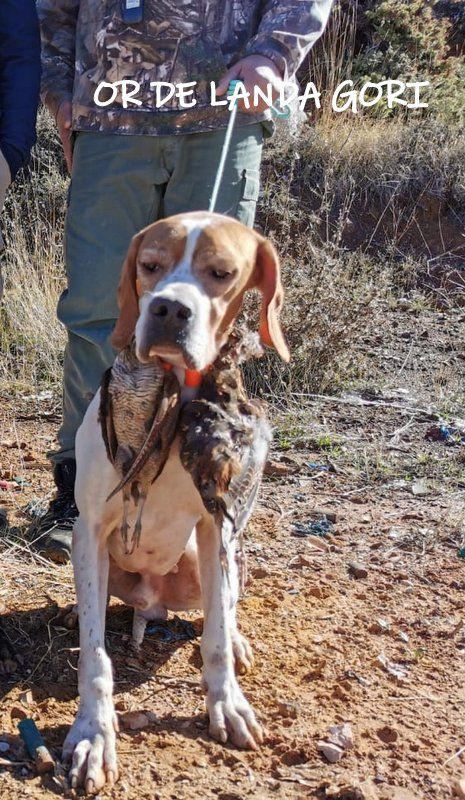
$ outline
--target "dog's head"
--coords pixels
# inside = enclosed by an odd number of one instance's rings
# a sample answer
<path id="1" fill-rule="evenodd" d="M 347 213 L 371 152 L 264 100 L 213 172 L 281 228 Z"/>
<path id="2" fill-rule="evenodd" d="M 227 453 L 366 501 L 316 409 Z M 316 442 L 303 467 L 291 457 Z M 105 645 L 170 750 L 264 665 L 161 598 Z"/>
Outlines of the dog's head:
<path id="1" fill-rule="evenodd" d="M 235 220 L 218 214 L 195 212 L 171 217 L 152 224 L 133 237 L 123 268 L 119 289 L 120 314 L 111 341 L 118 350 L 127 347 L 135 333 L 137 357 L 144 362 L 157 355 L 175 366 L 201 371 L 215 360 L 242 305 L 244 294 L 249 289 L 257 288 L 262 294 L 260 336 L 263 343 L 275 348 L 283 360 L 289 361 L 289 352 L 280 327 L 279 318 L 283 297 L 278 256 L 275 249 L 264 237 Z"/>

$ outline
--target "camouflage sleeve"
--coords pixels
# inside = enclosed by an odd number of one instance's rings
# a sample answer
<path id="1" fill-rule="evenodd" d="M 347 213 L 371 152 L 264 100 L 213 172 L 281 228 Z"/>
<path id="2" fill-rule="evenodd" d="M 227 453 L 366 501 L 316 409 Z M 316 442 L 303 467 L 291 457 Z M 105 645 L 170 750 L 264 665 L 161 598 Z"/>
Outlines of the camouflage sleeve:
<path id="1" fill-rule="evenodd" d="M 41 93 L 43 101 L 48 107 L 54 117 L 61 102 L 72 97 L 75 66 L 75 54 L 76 26 L 79 9 L 80 0 L 38 0 L 37 5 L 41 31 L 42 49 L 42 76 Z"/>
<path id="2" fill-rule="evenodd" d="M 305 56 L 323 32 L 328 19 L 333 0 L 263 0 L 258 31 L 248 44 L 246 51 L 247 55 L 258 54 L 268 57 L 273 61 L 281 72 L 284 80 L 289 80 L 295 73 Z"/>

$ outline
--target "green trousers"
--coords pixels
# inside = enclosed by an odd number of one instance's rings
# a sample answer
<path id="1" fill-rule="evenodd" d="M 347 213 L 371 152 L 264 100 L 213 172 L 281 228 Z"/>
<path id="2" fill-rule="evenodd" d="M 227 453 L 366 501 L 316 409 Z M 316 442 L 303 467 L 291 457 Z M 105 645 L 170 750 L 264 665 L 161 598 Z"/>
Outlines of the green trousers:
<path id="1" fill-rule="evenodd" d="M 67 274 L 67 286 L 58 303 L 58 316 L 69 332 L 65 356 L 63 398 L 63 421 L 58 436 L 59 450 L 49 455 L 55 463 L 74 456 L 75 435 L 90 401 L 99 387 L 103 372 L 113 363 L 115 354 L 110 343 L 110 336 L 117 314 L 117 287 L 124 258 L 132 236 L 151 222 L 169 215 L 208 208 L 224 138 L 224 130 L 217 132 L 157 137 L 95 133 L 78 133 L 75 142 L 73 169 L 65 231 L 65 259 Z M 234 132 L 215 211 L 233 216 L 249 226 L 253 225 L 259 188 L 259 174 L 263 137 L 262 125 L 253 123 Z"/>

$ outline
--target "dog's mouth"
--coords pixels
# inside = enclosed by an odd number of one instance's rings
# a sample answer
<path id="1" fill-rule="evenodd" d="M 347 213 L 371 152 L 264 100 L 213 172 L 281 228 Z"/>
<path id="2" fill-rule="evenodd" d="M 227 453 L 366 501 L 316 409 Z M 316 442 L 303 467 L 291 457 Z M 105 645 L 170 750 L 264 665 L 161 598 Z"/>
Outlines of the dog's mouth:
<path id="1" fill-rule="evenodd" d="M 194 369 L 193 363 L 188 354 L 181 348 L 181 349 L 173 347 L 165 346 L 152 345 L 149 350 L 149 358 L 157 357 L 169 364 L 176 367 L 180 367 L 186 369 Z"/>
<path id="2" fill-rule="evenodd" d="M 199 369 L 198 361 L 187 348 L 184 342 L 177 343 L 167 342 L 152 342 L 138 346 L 136 351 L 138 359 L 142 362 L 145 363 L 155 358 L 159 358 L 174 367 L 195 370 Z"/>

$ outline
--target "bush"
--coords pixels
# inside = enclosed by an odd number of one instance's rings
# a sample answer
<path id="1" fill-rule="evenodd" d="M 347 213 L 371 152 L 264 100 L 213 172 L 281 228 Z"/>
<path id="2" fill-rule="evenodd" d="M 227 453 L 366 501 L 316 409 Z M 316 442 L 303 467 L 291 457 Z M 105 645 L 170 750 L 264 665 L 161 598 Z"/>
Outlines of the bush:
<path id="1" fill-rule="evenodd" d="M 331 93 L 342 80 L 349 78 L 358 86 L 368 81 L 375 82 L 390 79 L 409 81 L 430 81 L 430 87 L 422 89 L 422 100 L 429 103 L 429 109 L 414 112 L 416 117 L 426 113 L 447 121 L 463 123 L 465 103 L 465 66 L 463 56 L 463 29 L 465 25 L 465 14 L 462 3 L 445 3 L 434 0 L 363 0 L 354 3 L 350 0 L 337 0 L 325 35 L 310 54 L 307 66 L 302 75 L 305 80 L 317 78 L 324 93 Z M 389 110 L 386 103 L 381 102 L 363 112 L 367 116 L 389 116 L 406 114 L 399 105 Z"/>

